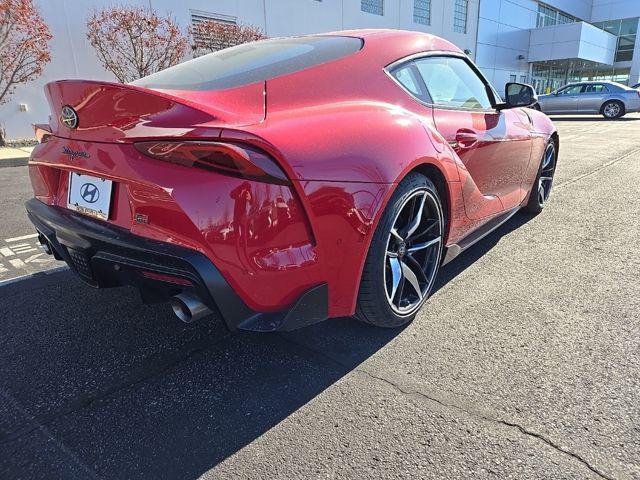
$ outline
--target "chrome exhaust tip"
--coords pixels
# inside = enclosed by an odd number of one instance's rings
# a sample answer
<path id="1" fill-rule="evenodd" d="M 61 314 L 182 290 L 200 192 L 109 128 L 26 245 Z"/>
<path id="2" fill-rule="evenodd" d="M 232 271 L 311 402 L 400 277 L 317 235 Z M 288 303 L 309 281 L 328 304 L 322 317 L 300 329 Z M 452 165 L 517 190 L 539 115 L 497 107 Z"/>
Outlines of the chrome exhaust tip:
<path id="1" fill-rule="evenodd" d="M 184 323 L 191 323 L 200 319 L 212 313 L 212 312 L 200 299 L 197 295 L 190 293 L 182 293 L 171 298 L 171 306 L 176 317 Z"/>

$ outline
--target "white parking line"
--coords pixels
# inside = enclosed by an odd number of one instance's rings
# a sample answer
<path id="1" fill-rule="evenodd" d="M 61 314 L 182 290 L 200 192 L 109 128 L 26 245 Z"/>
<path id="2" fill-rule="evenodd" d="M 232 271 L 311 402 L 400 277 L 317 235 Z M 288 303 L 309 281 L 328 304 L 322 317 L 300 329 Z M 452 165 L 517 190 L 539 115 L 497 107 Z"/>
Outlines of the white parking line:
<path id="1" fill-rule="evenodd" d="M 26 243 L 28 244 L 23 244 L 15 245 L 11 247 L 11 250 L 17 254 L 20 254 L 32 251 L 36 251 L 38 249 L 33 246 L 33 245 Z"/>
<path id="2" fill-rule="evenodd" d="M 37 237 L 39 235 L 36 233 L 34 234 L 24 235 L 22 236 L 5 239 L 5 243 L 6 241 L 7 243 L 17 241 L 29 239 Z"/>
<path id="3" fill-rule="evenodd" d="M 26 267 L 26 264 L 20 259 L 13 259 L 8 262 L 15 268 L 22 268 Z"/>
<path id="4" fill-rule="evenodd" d="M 67 265 L 63 265 L 65 266 L 58 267 L 43 271 L 11 278 L 6 280 L 0 281 L 0 287 L 1 287 L 18 282 L 22 281 L 27 280 L 36 276 L 43 275 L 47 275 L 68 270 L 70 269 Z"/>
<path id="5" fill-rule="evenodd" d="M 27 274 L 38 270 L 42 270 L 57 264 L 53 256 L 46 255 L 40 247 L 37 234 L 30 234 L 4 239 L 0 239 L 0 268 L 0 279 L 8 278 L 21 273 Z"/>
<path id="6" fill-rule="evenodd" d="M 38 258 L 46 254 L 42 252 L 33 255 L 24 260 L 25 263 L 45 263 L 49 261 L 47 258 L 42 259 Z"/>

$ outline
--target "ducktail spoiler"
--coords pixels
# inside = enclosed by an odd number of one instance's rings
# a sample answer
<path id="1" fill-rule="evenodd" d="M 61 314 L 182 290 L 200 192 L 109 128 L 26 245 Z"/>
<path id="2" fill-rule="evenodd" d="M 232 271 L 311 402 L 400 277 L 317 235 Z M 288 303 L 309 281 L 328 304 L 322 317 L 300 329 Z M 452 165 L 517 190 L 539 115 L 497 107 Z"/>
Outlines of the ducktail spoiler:
<path id="1" fill-rule="evenodd" d="M 163 137 L 218 137 L 222 128 L 245 126 L 261 122 L 265 117 L 265 81 L 231 89 L 214 91 L 155 90 L 121 83 L 81 80 L 63 80 L 48 83 L 44 88 L 51 110 L 49 126 L 53 135 L 78 140 L 109 142 L 130 142 L 136 140 Z"/>

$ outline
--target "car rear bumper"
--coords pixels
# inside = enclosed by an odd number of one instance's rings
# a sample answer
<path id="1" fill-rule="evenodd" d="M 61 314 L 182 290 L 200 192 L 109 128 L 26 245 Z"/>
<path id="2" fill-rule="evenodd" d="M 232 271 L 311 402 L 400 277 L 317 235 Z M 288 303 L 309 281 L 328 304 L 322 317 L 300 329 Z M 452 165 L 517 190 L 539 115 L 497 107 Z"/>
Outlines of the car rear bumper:
<path id="1" fill-rule="evenodd" d="M 123 285 L 132 285 L 140 289 L 143 296 L 150 295 L 160 299 L 188 290 L 194 291 L 206 305 L 220 316 L 231 331 L 238 328 L 259 331 L 294 330 L 323 320 L 328 317 L 328 296 L 326 283 L 311 288 L 286 310 L 262 313 L 254 311 L 246 305 L 210 260 L 204 254 L 187 248 L 134 235 L 127 230 L 60 207 L 47 205 L 36 199 L 31 199 L 25 205 L 30 219 L 43 239 L 57 256 L 67 262 L 83 281 L 95 287 L 109 287 Z"/>

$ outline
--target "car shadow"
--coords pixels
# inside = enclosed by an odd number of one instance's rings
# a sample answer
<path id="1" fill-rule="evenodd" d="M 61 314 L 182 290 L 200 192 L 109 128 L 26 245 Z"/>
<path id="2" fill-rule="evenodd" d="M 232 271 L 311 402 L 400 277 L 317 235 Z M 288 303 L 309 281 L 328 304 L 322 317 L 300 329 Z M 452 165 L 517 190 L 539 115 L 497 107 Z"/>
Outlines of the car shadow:
<path id="1" fill-rule="evenodd" d="M 521 211 L 495 230 L 468 249 L 463 252 L 451 262 L 441 267 L 432 290 L 432 294 L 436 292 L 445 285 L 449 283 L 497 245 L 501 238 L 516 230 L 528 222 L 536 216 L 534 215 Z"/>
<path id="2" fill-rule="evenodd" d="M 263 434 L 323 392 L 403 331 L 375 329 L 350 319 L 331 320 L 304 330 L 304 336 L 314 335 L 317 346 L 341 339 L 327 351 L 297 342 L 298 333 L 278 334 L 228 333 L 219 321 L 183 324 L 176 320 L 167 305 L 142 306 L 134 289 L 122 288 L 97 291 L 83 285 L 68 270 L 18 282 L 0 289 L 3 320 L 0 324 L 0 452 L 0 478 L 78 478 L 77 472 L 89 471 L 102 478 L 197 478 Z"/>
<path id="3" fill-rule="evenodd" d="M 180 324 L 165 305 L 142 306 L 134 289 L 124 288 L 97 291 L 81 284 L 71 272 L 59 272 L 16 282 L 0 289 L 3 320 L 0 325 L 0 452 L 0 477 L 73 478 L 86 471 L 104 478 L 197 478 L 282 422 L 402 334 L 403 330 L 376 329 L 351 319 L 335 319 L 287 334 L 228 333 L 218 321 Z M 441 288 L 490 250 L 505 235 L 523 225 L 531 216 L 517 215 L 442 270 L 436 288 Z"/>

